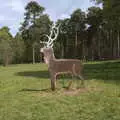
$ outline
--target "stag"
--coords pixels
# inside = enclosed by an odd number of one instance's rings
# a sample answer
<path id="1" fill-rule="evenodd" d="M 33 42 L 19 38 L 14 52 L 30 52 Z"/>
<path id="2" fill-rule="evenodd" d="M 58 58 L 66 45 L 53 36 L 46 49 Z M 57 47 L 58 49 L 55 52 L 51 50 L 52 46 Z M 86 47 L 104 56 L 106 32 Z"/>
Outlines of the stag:
<path id="1" fill-rule="evenodd" d="M 56 87 L 56 77 L 61 74 L 71 74 L 73 78 L 73 76 L 79 77 L 82 81 L 83 84 L 84 80 L 83 82 L 84 79 L 82 74 L 83 70 L 83 66 L 81 62 L 79 61 L 81 60 L 73 59 L 56 59 L 54 55 L 54 52 L 52 46 L 53 48 L 53 41 L 55 41 L 59 33 L 59 26 L 56 26 L 55 24 L 53 25 L 52 25 L 49 37 L 48 35 L 46 35 L 48 39 L 48 42 L 45 42 L 45 46 L 43 48 L 42 47 L 40 51 L 42 52 L 44 56 L 44 60 L 47 65 L 48 63 L 48 69 L 50 74 L 51 80 L 51 89 L 54 91 Z M 70 81 L 68 87 L 69 89 L 70 85 L 71 87 L 72 81 Z"/>

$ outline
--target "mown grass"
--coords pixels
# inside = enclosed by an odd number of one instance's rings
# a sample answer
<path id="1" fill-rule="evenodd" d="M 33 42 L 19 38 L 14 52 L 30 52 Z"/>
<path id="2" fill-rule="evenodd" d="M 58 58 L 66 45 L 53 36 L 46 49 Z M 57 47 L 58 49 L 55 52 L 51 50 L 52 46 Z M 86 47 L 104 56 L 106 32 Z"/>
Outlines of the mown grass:
<path id="1" fill-rule="evenodd" d="M 85 63 L 85 78 L 86 76 L 85 84 L 85 88 L 78 90 L 71 90 L 67 91 L 62 87 L 67 86 L 68 82 L 71 78 L 67 77 L 67 78 L 61 77 L 57 82 L 57 89 L 54 93 L 50 89 L 50 84 L 49 75 L 47 70 L 47 66 L 44 64 L 37 64 L 33 65 L 31 64 L 17 65 L 13 65 L 6 67 L 0 67 L 0 120 L 119 120 L 120 118 L 120 61 L 108 61 L 106 62 L 91 62 Z M 73 87 L 79 83 L 74 80 Z"/>

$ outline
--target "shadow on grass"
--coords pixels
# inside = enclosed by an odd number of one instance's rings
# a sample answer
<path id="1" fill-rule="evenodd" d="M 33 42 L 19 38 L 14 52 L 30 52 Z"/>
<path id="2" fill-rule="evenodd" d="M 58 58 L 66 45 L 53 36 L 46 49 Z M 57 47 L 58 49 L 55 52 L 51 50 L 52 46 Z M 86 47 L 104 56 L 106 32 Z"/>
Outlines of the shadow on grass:
<path id="1" fill-rule="evenodd" d="M 88 78 L 85 80 L 89 80 L 96 79 L 94 80 L 105 81 L 103 82 L 113 84 L 120 85 L 120 62 L 97 62 L 99 63 L 91 64 L 87 63 L 83 66 L 85 66 L 84 70 L 85 76 L 86 77 Z M 16 73 L 16 75 L 28 77 L 45 78 L 49 79 L 49 72 L 47 71 L 23 71 L 25 72 L 20 72 Z M 51 92 L 51 88 L 38 89 L 26 88 L 19 91 L 20 92 L 43 92 L 47 93 Z M 65 89 L 67 88 L 65 84 L 65 81 L 67 81 L 71 80 L 71 76 L 69 75 L 65 75 L 57 77 L 59 78 L 57 79 L 62 78 L 59 82 L 60 82 L 61 85 L 62 83 L 62 88 Z"/>
<path id="2" fill-rule="evenodd" d="M 116 83 L 120 83 L 120 62 L 100 62 L 102 63 L 90 64 L 85 64 L 85 70 L 84 68 L 85 72 L 85 76 L 86 75 L 88 80 L 93 79 L 99 80 L 103 80 L 105 82 Z"/>
<path id="3" fill-rule="evenodd" d="M 31 92 L 36 93 L 56 93 L 56 92 L 61 90 L 61 88 L 56 88 L 55 91 L 51 91 L 53 90 L 50 88 L 37 89 L 29 88 L 25 88 L 17 92 L 28 92 L 33 93 Z M 67 90 L 69 90 L 67 88 L 63 87 L 62 88 L 62 89 Z"/>
<path id="4" fill-rule="evenodd" d="M 19 91 L 20 92 L 41 92 L 39 91 L 43 92 L 41 91 L 48 92 L 52 90 L 50 88 L 40 89 L 31 89 L 25 88 Z"/>
<path id="5" fill-rule="evenodd" d="M 30 77 L 43 78 L 49 78 L 49 72 L 47 71 L 25 71 L 23 72 L 19 72 L 15 74 L 18 76 Z"/>
<path id="6" fill-rule="evenodd" d="M 85 66 L 84 70 L 85 78 L 87 78 L 86 80 L 96 79 L 97 80 L 102 80 L 106 82 L 109 82 L 120 83 L 120 62 L 102 62 L 94 63 L 93 61 L 93 64 L 86 63 L 84 66 Z M 45 78 L 49 79 L 49 72 L 47 71 L 26 71 L 22 72 L 19 72 L 15 74 L 18 76 L 32 77 L 41 78 Z M 67 80 L 71 80 L 71 76 L 69 75 L 61 75 L 60 77 L 59 75 L 57 79 L 61 79 L 59 78 L 66 80 L 66 78 L 68 78 Z"/>
<path id="7" fill-rule="evenodd" d="M 14 75 L 20 76 L 29 77 L 43 78 L 48 78 L 49 80 L 50 76 L 48 71 L 25 71 L 23 72 L 19 72 Z M 58 74 L 57 79 L 71 79 L 72 78 L 70 74 L 61 74 L 63 75 L 59 75 Z"/>

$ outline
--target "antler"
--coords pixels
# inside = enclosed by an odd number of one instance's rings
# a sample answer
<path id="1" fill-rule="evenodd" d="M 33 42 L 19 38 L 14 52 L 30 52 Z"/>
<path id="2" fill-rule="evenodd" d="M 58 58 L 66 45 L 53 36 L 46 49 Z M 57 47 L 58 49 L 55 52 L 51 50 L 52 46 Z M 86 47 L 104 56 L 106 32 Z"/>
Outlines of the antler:
<path id="1" fill-rule="evenodd" d="M 55 41 L 58 36 L 59 32 L 59 30 L 60 24 L 57 28 L 56 26 L 57 25 L 53 23 L 50 31 L 50 35 L 45 35 L 48 39 L 48 41 L 46 42 L 39 42 L 45 44 L 46 47 L 53 47 L 53 41 Z M 54 38 L 53 36 L 54 34 Z"/>
<path id="2" fill-rule="evenodd" d="M 54 42 L 57 38 L 59 33 L 59 30 L 60 24 L 57 28 L 55 24 L 53 31 L 54 37 L 53 39 L 52 36 L 50 38 L 48 42 L 48 45 L 46 46 L 50 47 L 48 46 L 53 47 L 53 40 Z"/>
<path id="3" fill-rule="evenodd" d="M 50 36 L 46 35 L 44 35 L 48 38 L 48 42 L 46 42 L 46 43 L 48 47 L 48 44 L 51 40 L 51 38 L 53 34 L 55 26 L 55 24 L 53 22 L 50 32 Z"/>
<path id="4" fill-rule="evenodd" d="M 48 36 L 49 35 L 44 35 L 48 38 L 48 42 L 44 42 L 46 45 L 46 47 L 53 47 L 53 41 L 56 40 L 57 37 L 59 33 L 59 29 L 60 25 L 57 27 L 56 28 L 56 24 L 52 24 L 51 31 L 50 30 L 50 35 Z M 54 34 L 54 38 L 53 36 Z"/>
<path id="5" fill-rule="evenodd" d="M 52 27 L 50 26 L 51 28 L 50 32 L 50 36 L 49 36 L 45 34 L 42 36 L 46 36 L 47 37 L 49 41 L 45 42 L 47 41 L 43 41 L 41 42 L 40 40 L 40 43 L 45 44 L 46 47 L 47 45 L 50 41 L 50 37 L 51 38 L 53 33 L 53 29 L 55 25 L 53 24 L 52 23 Z"/>

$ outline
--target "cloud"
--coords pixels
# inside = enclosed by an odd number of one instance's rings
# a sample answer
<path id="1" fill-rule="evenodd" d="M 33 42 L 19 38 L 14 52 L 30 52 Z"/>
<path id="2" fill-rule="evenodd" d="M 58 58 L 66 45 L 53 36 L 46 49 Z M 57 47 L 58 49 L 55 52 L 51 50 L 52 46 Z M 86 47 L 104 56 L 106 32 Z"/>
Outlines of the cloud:
<path id="1" fill-rule="evenodd" d="M 24 6 L 25 6 L 24 2 L 25 4 L 24 0 L 6 0 L 1 2 L 0 0 L 0 2 L 2 5 L 1 4 L 0 9 L 4 9 L 7 8 L 5 9 L 12 11 L 17 12 L 21 13 L 19 12 L 23 13 L 24 11 Z M 27 1 L 28 1 L 29 0 L 27 0 Z"/>
<path id="2" fill-rule="evenodd" d="M 49 17 L 53 19 L 52 20 L 56 21 L 58 19 L 62 17 L 62 18 L 67 17 L 68 17 L 73 5 L 73 1 L 75 0 L 49 0 L 51 1 L 46 0 L 49 2 L 45 2 L 45 0 L 44 1 L 42 0 L 40 1 L 41 5 L 45 6 L 46 9 L 47 7 L 46 12 L 47 13 L 51 16 Z"/>
<path id="3" fill-rule="evenodd" d="M 17 31 L 18 33 L 18 28 L 20 28 L 20 23 L 17 22 L 9 26 L 10 30 L 10 31 L 14 37 L 16 34 Z"/>
<path id="4" fill-rule="evenodd" d="M 23 0 L 12 0 L 11 3 L 11 5 L 10 5 L 13 11 L 23 13 L 24 11 L 24 5 L 22 1 Z"/>
<path id="5" fill-rule="evenodd" d="M 7 26 L 9 27 L 12 34 L 15 35 L 18 30 L 19 26 L 20 26 L 20 22 L 24 19 L 24 10 L 25 2 L 24 2 L 21 0 L 4 0 L 6 1 L 2 1 L 2 3 L 1 2 L 0 0 L 1 7 L 0 5 L 0 27 Z"/>
<path id="6" fill-rule="evenodd" d="M 51 16 L 49 17 L 53 19 L 52 20 L 56 21 L 58 19 L 62 18 L 66 18 L 70 17 L 70 15 L 75 9 L 80 8 L 84 11 L 86 11 L 88 7 L 93 6 L 93 3 L 90 3 L 90 0 L 48 0 L 50 1 L 46 0 L 40 0 L 40 4 L 44 6 L 45 6 L 46 9 L 47 7 L 46 12 L 47 13 Z"/>
<path id="7" fill-rule="evenodd" d="M 15 21 L 16 19 L 17 18 L 10 17 L 8 16 L 0 15 L 0 22 L 11 21 Z"/>
<path id="8" fill-rule="evenodd" d="M 30 2 L 31 0 L 4 0 L 0 0 L 0 5 L 1 3 L 0 10 L 0 27 L 5 26 L 7 26 L 11 28 L 11 33 L 15 35 L 16 31 L 17 32 L 20 25 L 20 22 L 23 21 L 24 17 L 24 9 L 28 2 Z M 46 10 L 45 12 L 50 15 L 50 18 L 55 21 L 60 18 L 62 19 L 70 17 L 70 15 L 75 9 L 80 8 L 85 11 L 88 7 L 93 5 L 93 3 L 90 3 L 90 0 L 33 0 L 32 1 L 36 1 L 42 6 L 46 8 Z"/>
<path id="9" fill-rule="evenodd" d="M 63 14 L 59 17 L 62 19 L 68 18 L 71 17 L 67 14 Z"/>
<path id="10" fill-rule="evenodd" d="M 5 19 L 6 18 L 2 15 L 0 15 L 0 21 L 4 21 Z"/>

